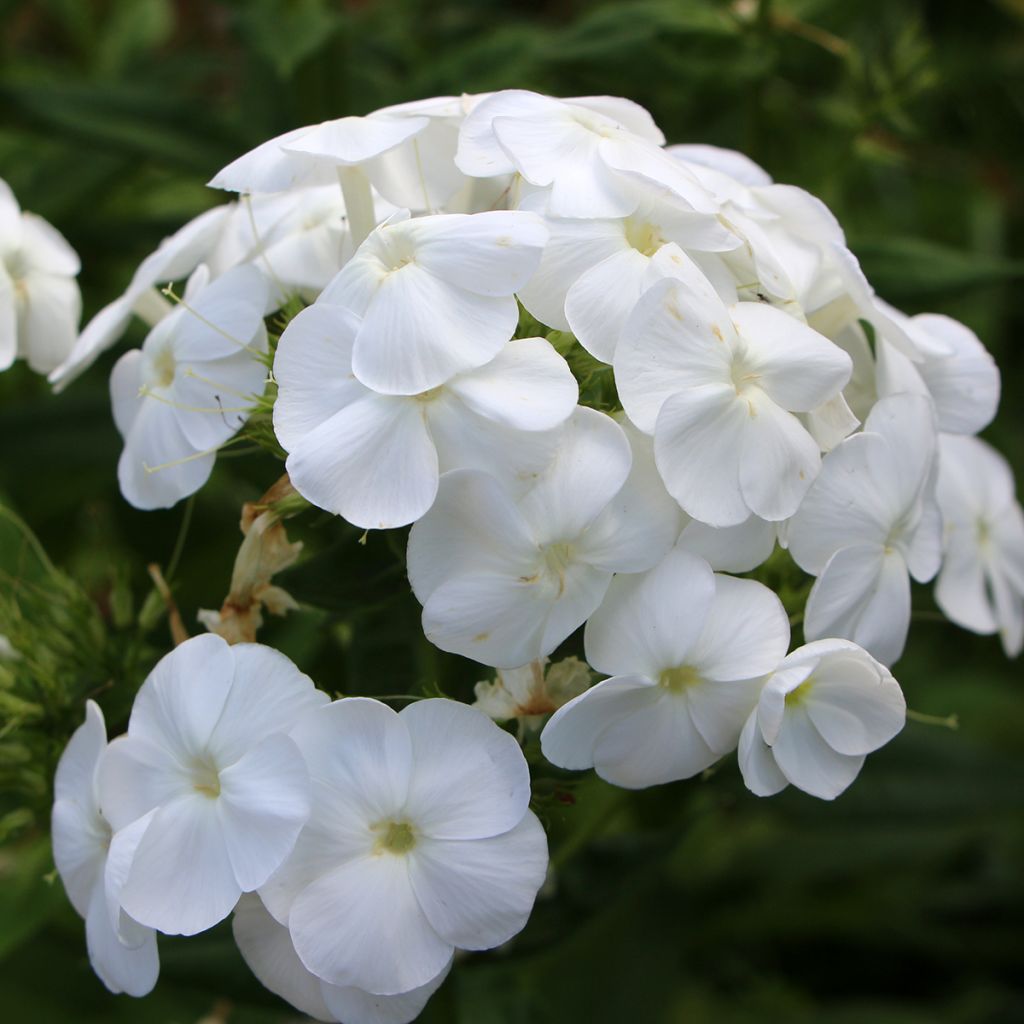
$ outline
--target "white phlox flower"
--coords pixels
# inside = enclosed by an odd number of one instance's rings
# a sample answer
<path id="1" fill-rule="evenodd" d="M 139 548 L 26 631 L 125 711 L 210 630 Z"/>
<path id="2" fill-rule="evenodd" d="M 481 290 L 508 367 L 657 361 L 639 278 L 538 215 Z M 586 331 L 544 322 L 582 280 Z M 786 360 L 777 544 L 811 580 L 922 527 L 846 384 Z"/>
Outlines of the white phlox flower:
<path id="1" fill-rule="evenodd" d="M 148 819 L 130 823 L 115 834 L 100 808 L 98 794 L 98 768 L 107 745 L 105 722 L 100 708 L 92 701 L 87 701 L 85 722 L 74 732 L 59 761 L 54 785 L 55 799 L 52 814 L 52 839 L 55 864 L 71 903 L 86 922 L 86 938 L 90 964 L 109 991 L 140 997 L 151 991 L 157 981 L 159 963 L 155 932 L 135 922 L 120 908 L 119 898 L 126 871 Z"/>
<path id="2" fill-rule="evenodd" d="M 290 853 L 311 809 L 309 775 L 299 747 L 285 733 L 300 717 L 328 699 L 284 655 L 258 644 L 229 645 L 216 634 L 203 634 L 184 642 L 159 662 L 137 693 L 126 735 L 112 741 L 100 766 L 99 790 L 101 811 L 115 830 L 147 818 L 119 895 L 120 904 L 133 919 L 167 934 L 196 934 L 228 916 L 241 894 L 260 888 Z"/>
<path id="3" fill-rule="evenodd" d="M 918 342 L 921 357 L 915 363 L 882 336 L 876 342 L 877 359 L 876 384 L 879 398 L 907 391 L 928 396 L 934 402 L 938 429 L 945 433 L 974 435 L 984 429 L 994 419 L 999 403 L 1001 384 L 999 371 L 994 360 L 971 329 L 948 317 L 937 314 L 922 314 L 906 318 L 893 309 L 892 315 L 902 317 L 904 329 L 910 338 Z M 937 339 L 948 347 L 948 353 L 935 353 L 934 346 L 918 339 Z"/>
<path id="4" fill-rule="evenodd" d="M 1024 514 L 1015 496 L 1013 473 L 1005 459 L 981 439 L 946 434 L 939 438 L 938 500 L 943 520 L 943 559 L 935 590 L 936 602 L 948 618 L 964 628 L 983 634 L 999 633 L 1007 656 L 1016 657 L 1024 645 Z"/>
<path id="5" fill-rule="evenodd" d="M 287 927 L 273 918 L 256 894 L 246 894 L 241 897 L 232 917 L 233 935 L 244 959 L 254 974 L 265 987 L 290 1003 L 301 1012 L 317 1020 L 347 1024 L 408 1024 L 418 1016 L 431 996 L 443 982 L 450 970 L 450 963 L 432 980 L 408 992 L 390 995 L 376 995 L 355 987 L 331 985 L 308 971 L 296 953 Z"/>
<path id="6" fill-rule="evenodd" d="M 171 311 L 164 297 L 153 290 L 156 285 L 186 278 L 208 257 L 225 227 L 231 212 L 229 206 L 219 206 L 200 214 L 162 242 L 159 247 L 140 264 L 125 292 L 94 315 L 81 331 L 67 356 L 47 378 L 58 393 L 86 370 L 105 351 L 112 347 L 121 337 L 135 313 L 153 326 Z"/>
<path id="7" fill-rule="evenodd" d="M 592 681 L 588 665 L 574 657 L 569 657 L 552 664 L 545 657 L 515 669 L 498 669 L 496 679 L 478 682 L 474 687 L 475 701 L 472 705 L 496 721 L 520 719 L 526 727 L 536 726 L 543 718 L 586 690 Z"/>
<path id="8" fill-rule="evenodd" d="M 584 348 L 601 361 L 611 363 L 622 326 L 649 283 L 650 259 L 669 241 L 688 251 L 716 252 L 736 248 L 742 242 L 712 214 L 697 211 L 662 187 L 640 182 L 627 189 L 637 196 L 637 206 L 628 216 L 611 219 L 546 218 L 551 234 L 538 270 L 518 296 L 530 313 L 546 325 L 561 330 L 571 330 Z M 523 202 L 522 210 L 542 205 Z"/>
<path id="9" fill-rule="evenodd" d="M 141 348 L 127 352 L 117 361 L 111 374 L 110 389 L 115 423 L 125 442 L 117 471 L 122 494 L 133 506 L 144 509 L 166 508 L 199 489 L 212 472 L 217 448 L 233 436 L 248 417 L 256 398 L 263 393 L 268 371 L 261 357 L 268 349 L 263 317 L 267 292 L 266 279 L 251 265 L 239 267 L 210 282 L 204 267 L 193 274 L 180 305 L 153 328 Z"/>
<path id="10" fill-rule="evenodd" d="M 589 618 L 585 635 L 586 658 L 594 668 L 611 676 L 555 712 L 541 735 L 542 752 L 551 763 L 569 769 L 594 768 L 606 781 L 629 788 L 641 788 L 695 776 L 736 747 L 744 721 L 756 703 L 763 677 L 775 669 L 785 656 L 790 636 L 788 619 L 779 599 L 761 583 L 717 574 L 698 556 L 676 549 L 647 574 L 615 576 L 600 608 Z"/>
<path id="11" fill-rule="evenodd" d="M 841 794 L 859 774 L 866 756 L 890 741 L 905 725 L 906 706 L 902 691 L 890 672 L 855 643 L 839 639 L 825 639 L 807 644 L 791 653 L 763 685 L 756 709 L 748 717 L 739 742 L 739 764 L 746 786 L 758 796 L 771 796 L 791 784 L 815 797 L 831 800 Z"/>
<path id="12" fill-rule="evenodd" d="M 390 996 L 433 984 L 447 968 L 455 949 L 488 949 L 507 941 L 524 927 L 547 870 L 547 838 L 529 808 L 531 776 L 517 742 L 479 711 L 448 699 L 417 700 L 399 713 L 370 698 L 346 698 L 306 716 L 291 733 L 307 760 L 312 781 L 312 812 L 292 855 L 259 892 L 269 912 L 289 930 L 295 951 L 305 968 L 326 983 Z"/>
<path id="13" fill-rule="evenodd" d="M 456 164 L 467 175 L 485 178 L 516 173 L 532 186 L 545 190 L 545 211 L 555 217 L 586 218 L 617 218 L 629 216 L 638 206 L 638 197 L 632 186 L 640 179 L 668 186 L 697 209 L 714 210 L 708 194 L 684 168 L 667 157 L 662 149 L 664 137 L 645 108 L 623 98 L 603 96 L 579 97 L 561 100 L 522 90 L 505 90 L 481 100 L 467 116 L 460 129 Z"/>
<path id="14" fill-rule="evenodd" d="M 312 503 L 364 528 L 388 528 L 415 522 L 430 508 L 437 494 L 439 474 L 455 468 L 491 469 L 513 483 L 538 472 L 552 456 L 557 439 L 548 433 L 571 416 L 578 396 L 578 387 L 565 361 L 544 338 L 507 341 L 489 363 L 450 378 L 442 385 L 416 395 L 378 394 L 357 381 L 351 365 L 363 322 L 347 309 L 321 301 L 297 315 L 282 335 L 275 355 L 274 372 L 279 388 L 274 410 L 275 433 L 288 454 L 287 467 L 293 486 Z"/>
<path id="15" fill-rule="evenodd" d="M 753 515 L 775 522 L 792 516 L 820 469 L 820 447 L 794 413 L 809 412 L 840 393 L 851 373 L 850 356 L 804 323 L 764 302 L 739 302 L 727 307 L 699 268 L 676 247 L 661 251 L 672 264 L 671 275 L 647 290 L 625 324 L 614 357 L 615 380 L 626 414 L 639 429 L 654 436 L 656 462 L 667 489 L 691 517 L 717 527 L 737 525 Z"/>
<path id="16" fill-rule="evenodd" d="M 823 470 L 787 528 L 789 550 L 800 568 L 818 577 L 807 601 L 804 630 L 809 640 L 840 636 L 858 643 L 884 664 L 891 665 L 902 653 L 910 621 L 910 577 L 925 583 L 939 570 L 943 526 L 935 498 L 937 437 L 932 402 L 920 395 L 902 394 L 879 400 L 866 421 L 864 431 L 848 438 L 824 458 Z"/>
<path id="17" fill-rule="evenodd" d="M 352 351 L 352 372 L 363 385 L 382 393 L 414 395 L 439 386 L 456 374 L 488 363 L 512 336 L 518 321 L 518 307 L 513 294 L 531 278 L 539 263 L 548 232 L 541 218 L 532 213 L 499 211 L 470 215 L 440 215 L 410 219 L 397 216 L 374 231 L 321 294 L 320 302 L 344 306 L 362 318 Z"/>
<path id="18" fill-rule="evenodd" d="M 34 372 L 47 374 L 63 361 L 74 345 L 81 311 L 81 297 L 76 277 L 80 269 L 79 257 L 59 231 L 38 215 L 22 210 L 8 184 L 0 178 L 0 371 L 8 369 L 18 357 L 24 359 Z"/>
<path id="19" fill-rule="evenodd" d="M 586 620 L 599 605 L 614 572 L 641 572 L 655 564 L 669 550 L 679 531 L 679 515 L 670 502 L 648 501 L 647 473 L 630 474 L 634 461 L 627 436 L 611 417 L 581 406 L 563 427 L 554 458 L 528 490 L 519 497 L 495 477 L 476 470 L 457 470 L 443 475 L 435 505 L 410 531 L 407 565 L 411 586 L 423 606 L 424 634 L 438 647 L 499 668 L 515 668 L 549 654 Z"/>

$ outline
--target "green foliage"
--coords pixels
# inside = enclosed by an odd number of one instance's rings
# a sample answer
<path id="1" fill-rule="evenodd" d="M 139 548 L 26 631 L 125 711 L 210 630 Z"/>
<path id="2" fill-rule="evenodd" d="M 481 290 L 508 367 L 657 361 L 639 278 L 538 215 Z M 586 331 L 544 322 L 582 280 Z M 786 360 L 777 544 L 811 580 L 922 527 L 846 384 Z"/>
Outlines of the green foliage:
<path id="1" fill-rule="evenodd" d="M 928 308 L 962 318 L 984 338 L 1004 372 L 1004 409 L 988 435 L 1024 473 L 1020 285 L 1024 247 L 1024 43 L 1019 0 L 967 4 L 953 0 L 343 0 L 0 0 L 0 171 L 26 206 L 53 220 L 81 254 L 87 316 L 122 290 L 140 259 L 183 221 L 220 199 L 202 183 L 243 150 L 293 126 L 432 95 L 519 86 L 569 95 L 613 92 L 646 104 L 672 141 L 703 141 L 742 149 L 775 176 L 816 192 L 834 209 L 879 293 L 913 312 Z M 1024 1019 L 1020 933 L 1024 920 L 1024 732 L 1019 681 L 995 642 L 932 623 L 928 593 L 913 595 L 920 614 L 898 674 L 915 710 L 961 717 L 958 733 L 913 722 L 834 806 L 793 793 L 762 802 L 744 793 L 731 758 L 705 779 L 627 795 L 590 777 L 545 770 L 536 789 L 558 871 L 527 930 L 503 955 L 468 956 L 424 1013 L 426 1024 L 676 1023 L 993 1024 Z M 271 383 L 235 457 L 223 459 L 191 508 L 141 514 L 120 499 L 114 474 L 121 443 L 110 419 L 106 382 L 116 351 L 57 399 L 21 366 L 0 376 L 0 500 L 33 530 L 0 516 L 0 629 L 27 658 L 0 661 L 0 889 L 0 1001 L 11 1020 L 189 1022 L 215 1012 L 230 1024 L 270 1024 L 296 1018 L 250 980 L 225 927 L 195 939 L 162 941 L 163 979 L 145 1003 L 109 997 L 88 970 L 79 923 L 52 878 L 45 827 L 53 765 L 88 696 L 98 698 L 114 731 L 123 728 L 133 692 L 170 641 L 145 566 L 164 565 L 187 629 L 197 631 L 196 610 L 220 606 L 240 539 L 238 511 L 280 476 L 282 453 L 270 429 Z M 419 627 L 419 606 L 404 584 L 404 531 L 363 535 L 333 517 L 295 505 L 287 529 L 305 544 L 303 560 L 276 579 L 304 605 L 302 613 L 267 623 L 262 637 L 288 654 L 324 688 L 337 693 L 471 696 L 481 668 L 429 646 Z M 615 409 L 614 381 L 568 334 L 551 334 L 592 404 Z M 781 553 L 760 570 L 795 611 L 807 584 Z M 523 320 L 519 336 L 551 333 Z M 580 653 L 578 636 L 560 654 Z"/>

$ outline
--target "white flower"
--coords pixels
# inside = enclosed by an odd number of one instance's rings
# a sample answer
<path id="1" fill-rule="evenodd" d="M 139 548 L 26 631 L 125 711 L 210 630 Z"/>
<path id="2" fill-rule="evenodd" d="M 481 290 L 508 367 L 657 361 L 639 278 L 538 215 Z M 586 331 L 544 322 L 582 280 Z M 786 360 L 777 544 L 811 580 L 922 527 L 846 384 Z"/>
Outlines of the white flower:
<path id="1" fill-rule="evenodd" d="M 740 302 L 727 308 L 698 267 L 676 249 L 674 276 L 658 282 L 644 295 L 626 323 L 614 355 L 615 377 L 625 412 L 639 429 L 653 435 L 658 468 L 670 493 L 692 517 L 713 526 L 735 526 L 753 514 L 774 522 L 792 516 L 820 469 L 820 447 L 793 413 L 809 412 L 838 394 L 849 378 L 852 364 L 846 353 L 800 321 L 762 302 Z"/>
<path id="2" fill-rule="evenodd" d="M 665 189 L 645 182 L 633 186 L 638 201 L 636 209 L 627 217 L 616 219 L 546 218 L 551 235 L 536 273 L 518 295 L 526 308 L 540 321 L 559 330 L 571 330 L 586 350 L 604 362 L 611 363 L 618 338 L 625 321 L 648 285 L 651 259 L 666 243 L 674 243 L 686 250 L 718 251 L 736 248 L 742 241 L 725 228 L 713 214 L 698 212 Z"/>
<path id="3" fill-rule="evenodd" d="M 614 572 L 639 572 L 656 563 L 673 544 L 680 524 L 677 511 L 661 503 L 648 501 L 650 491 L 630 473 L 633 460 L 627 436 L 608 416 L 580 407 L 562 429 L 555 458 L 526 493 L 518 497 L 486 472 L 456 470 L 443 476 L 436 503 L 410 532 L 407 563 L 411 586 L 424 607 L 423 624 L 427 637 L 440 648 L 501 668 L 515 668 L 549 654 L 599 606 Z"/>
<path id="4" fill-rule="evenodd" d="M 999 632 L 1007 656 L 1016 657 L 1024 645 L 1024 514 L 1015 497 L 1013 473 L 1005 459 L 981 439 L 943 434 L 940 438 L 938 498 L 944 524 L 944 549 L 942 567 L 935 587 L 936 602 L 953 622 L 977 633 L 988 634 Z"/>
<path id="5" fill-rule="evenodd" d="M 49 373 L 65 358 L 74 344 L 81 310 L 81 299 L 76 277 L 80 268 L 78 256 L 60 233 L 43 218 L 22 210 L 8 185 L 0 178 L 0 372 L 10 367 L 16 358 L 24 358 L 32 370 L 39 373 Z"/>
<path id="6" fill-rule="evenodd" d="M 907 709 L 901 689 L 887 669 L 854 643 L 837 639 L 824 639 L 801 647 L 788 656 L 763 686 L 758 703 L 744 726 L 739 745 L 739 764 L 747 787 L 758 796 L 771 796 L 791 784 L 811 795 L 830 800 L 842 793 L 857 777 L 867 754 L 879 749 L 903 729 Z"/>
<path id="7" fill-rule="evenodd" d="M 596 218 L 626 217 L 635 210 L 639 202 L 632 186 L 638 177 L 666 185 L 702 210 L 711 209 L 705 192 L 684 169 L 661 151 L 664 137 L 647 111 L 627 99 L 603 96 L 581 97 L 562 100 L 522 90 L 508 90 L 491 95 L 476 105 L 460 128 L 456 164 L 467 175 L 482 177 L 516 173 L 532 185 L 546 190 L 546 212 L 555 217 Z"/>
<path id="8" fill-rule="evenodd" d="M 111 742 L 100 768 L 101 810 L 115 829 L 149 816 L 120 893 L 121 905 L 135 920 L 169 934 L 195 934 L 227 917 L 242 892 L 257 890 L 288 856 L 309 813 L 309 776 L 298 747 L 285 733 L 302 714 L 327 701 L 285 656 L 258 644 L 227 645 L 219 636 L 207 633 L 184 642 L 159 662 L 137 693 L 126 735 Z"/>
<path id="9" fill-rule="evenodd" d="M 124 332 L 133 314 L 138 313 L 151 324 L 163 318 L 170 310 L 164 298 L 153 291 L 155 285 L 186 278 L 204 261 L 213 249 L 231 214 L 231 207 L 223 205 L 204 212 L 162 241 L 159 247 L 139 265 L 127 290 L 119 297 L 99 311 L 82 330 L 67 356 L 48 377 L 55 391 L 60 391 L 80 375 L 105 351 L 114 345 Z"/>
<path id="10" fill-rule="evenodd" d="M 133 506 L 144 509 L 169 507 L 200 488 L 211 473 L 217 448 L 231 437 L 246 420 L 256 397 L 263 393 L 267 370 L 259 356 L 268 349 L 263 317 L 267 293 L 266 281 L 254 267 L 243 265 L 209 283 L 203 267 L 193 275 L 181 304 L 151 330 L 140 350 L 127 351 L 113 367 L 110 384 L 114 420 L 125 442 L 117 470 L 122 494 Z"/>
<path id="11" fill-rule="evenodd" d="M 469 215 L 445 215 L 393 220 L 376 229 L 321 295 L 323 303 L 342 305 L 363 318 L 352 350 L 352 370 L 359 382 L 380 393 L 413 395 L 440 386 L 456 374 L 482 365 L 494 357 L 512 336 L 518 321 L 518 307 L 513 295 L 531 276 L 539 262 L 548 229 L 534 213 L 498 212 Z"/>
<path id="12" fill-rule="evenodd" d="M 54 785 L 55 799 L 52 815 L 52 836 L 54 859 L 69 899 L 77 912 L 86 920 L 86 939 L 91 966 L 109 990 L 139 997 L 151 991 L 157 981 L 159 963 L 155 932 L 130 919 L 117 903 L 124 880 L 124 867 L 133 854 L 141 834 L 139 823 L 130 824 L 115 835 L 99 807 L 97 770 L 107 745 L 105 724 L 101 710 L 91 699 L 86 706 L 86 720 L 73 734 L 59 761 Z"/>
<path id="13" fill-rule="evenodd" d="M 272 917 L 256 894 L 245 894 L 236 906 L 232 922 L 233 934 L 245 961 L 262 984 L 304 1013 L 318 1020 L 342 1022 L 346 1024 L 407 1024 L 417 1017 L 430 997 L 447 977 L 451 962 L 431 981 L 411 991 L 393 995 L 374 995 L 356 987 L 330 985 L 308 971 L 296 953 L 287 928 Z"/>
<path id="14" fill-rule="evenodd" d="M 882 336 L 875 342 L 878 355 L 876 372 L 878 393 L 881 398 L 905 391 L 929 396 L 934 402 L 939 430 L 946 433 L 976 434 L 987 426 L 995 416 L 1000 396 L 1000 374 L 994 360 L 974 333 L 964 325 L 948 317 L 936 314 L 921 314 L 911 318 L 903 317 L 903 326 L 913 341 L 926 336 L 948 346 L 948 353 L 937 354 L 921 342 L 920 360 L 915 363 Z"/>
<path id="15" fill-rule="evenodd" d="M 864 432 L 850 437 L 826 456 L 821 474 L 788 527 L 788 545 L 794 560 L 806 571 L 818 577 L 807 601 L 804 631 L 809 640 L 840 636 L 858 643 L 884 664 L 893 664 L 902 653 L 910 621 L 910 576 L 923 583 L 931 579 L 940 567 L 942 522 L 935 499 L 936 439 L 933 407 L 927 398 L 903 393 L 878 402 L 867 419 Z"/>
<path id="16" fill-rule="evenodd" d="M 531 777 L 518 743 L 480 712 L 450 700 L 419 700 L 398 713 L 372 699 L 348 697 L 308 715 L 291 733 L 306 757 L 313 783 L 313 811 L 291 857 L 260 892 L 267 909 L 288 928 L 295 950 L 308 971 L 332 985 L 357 987 L 376 994 L 392 995 L 427 985 L 446 969 L 455 948 L 489 949 L 506 941 L 523 929 L 547 869 L 546 839 L 537 818 L 528 810 Z"/>
<path id="17" fill-rule="evenodd" d="M 647 574 L 616 576 L 600 609 L 589 619 L 585 636 L 587 660 L 597 669 L 612 676 L 555 712 L 540 737 L 544 754 L 553 764 L 570 769 L 595 768 L 599 776 L 621 787 L 639 788 L 687 778 L 704 770 L 736 746 L 743 723 L 756 702 L 762 677 L 773 670 L 785 655 L 789 640 L 789 622 L 779 599 L 762 583 L 713 574 L 709 566 L 694 555 L 676 549 Z"/>
<path id="18" fill-rule="evenodd" d="M 528 725 L 532 725 L 584 691 L 591 683 L 589 666 L 575 657 L 569 657 L 551 665 L 548 658 L 538 659 L 525 666 L 513 669 L 499 669 L 495 680 L 478 682 L 474 687 L 475 701 L 472 705 L 496 721 L 522 719 Z"/>
<path id="19" fill-rule="evenodd" d="M 275 433 L 288 454 L 287 467 L 293 485 L 307 500 L 364 528 L 388 528 L 414 522 L 430 508 L 437 494 L 439 474 L 453 468 L 482 468 L 513 477 L 538 471 L 551 456 L 554 440 L 545 433 L 568 419 L 578 398 L 578 387 L 564 359 L 542 337 L 507 342 L 490 362 L 417 396 L 379 394 L 363 386 L 352 374 L 352 358 L 361 327 L 359 318 L 342 307 L 320 302 L 296 315 L 283 334 L 275 355 L 274 371 L 279 390 L 274 409 Z"/>

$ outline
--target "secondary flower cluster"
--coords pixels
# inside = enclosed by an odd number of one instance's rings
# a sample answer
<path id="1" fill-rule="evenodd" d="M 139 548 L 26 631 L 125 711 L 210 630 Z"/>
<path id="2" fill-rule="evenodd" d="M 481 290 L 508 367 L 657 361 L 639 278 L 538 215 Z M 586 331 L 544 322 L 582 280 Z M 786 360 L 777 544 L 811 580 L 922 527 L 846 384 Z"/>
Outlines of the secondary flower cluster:
<path id="1" fill-rule="evenodd" d="M 942 315 L 907 316 L 877 298 L 828 208 L 734 152 L 698 145 L 669 146 L 648 113 L 628 100 L 606 96 L 559 99 L 513 89 L 488 95 L 436 98 L 298 129 L 264 143 L 219 172 L 210 184 L 240 196 L 192 220 L 142 263 L 124 294 L 93 317 L 49 377 L 60 390 L 117 340 L 134 314 L 152 325 L 141 350 L 122 354 L 110 379 L 115 421 L 126 442 L 118 472 L 123 495 L 137 508 L 166 508 L 203 485 L 221 448 L 257 408 L 270 409 L 291 484 L 309 502 L 367 530 L 410 526 L 406 568 L 433 644 L 499 670 L 497 682 L 478 686 L 478 712 L 451 702 L 421 701 L 397 714 L 370 700 L 325 701 L 295 669 L 265 648 L 194 639 L 167 658 L 141 690 L 127 738 L 105 745 L 94 709 L 59 782 L 95 837 L 114 836 L 85 874 L 60 868 L 88 927 L 94 962 L 111 987 L 142 990 L 156 977 L 151 931 L 197 932 L 232 911 L 241 952 L 267 986 L 319 1017 L 410 1019 L 447 971 L 453 949 L 493 947 L 521 929 L 545 870 L 545 837 L 527 808 L 530 776 L 515 741 L 480 714 L 540 728 L 543 754 L 563 769 L 592 768 L 613 784 L 638 788 L 696 775 L 735 749 L 747 787 L 765 797 L 789 785 L 830 800 L 852 783 L 866 757 L 902 729 L 907 708 L 889 668 L 902 654 L 911 619 L 911 581 L 936 581 L 935 600 L 955 624 L 1000 636 L 1012 656 L 1024 645 L 1024 520 L 1007 463 L 977 435 L 995 416 L 1001 380 L 993 360 L 970 329 Z M 788 607 L 752 573 L 790 557 L 807 575 L 806 607 Z M 547 659 L 582 626 L 588 665 L 609 677 L 591 689 L 587 664 Z M 14 278 L 21 308 L 32 310 L 34 277 Z M 802 621 L 806 644 L 789 653 L 791 616 Z M 18 322 L 18 350 L 32 351 L 31 317 Z M 268 338 L 265 318 L 281 311 L 288 325 Z M 27 228 L 20 247 L 46 262 Z M 99 798 L 84 781 L 99 764 Z"/>
<path id="2" fill-rule="evenodd" d="M 521 931 L 547 871 L 546 835 L 530 809 L 530 772 L 517 742 L 480 712 L 452 700 L 419 700 L 399 713 L 372 699 L 350 698 L 330 702 L 286 657 L 260 644 L 230 645 L 212 633 L 188 640 L 162 659 L 138 692 L 126 734 L 108 743 L 104 718 L 93 701 L 60 760 L 55 785 L 53 844 L 57 867 L 74 907 L 85 919 L 90 962 L 109 989 L 141 997 L 152 989 L 159 973 L 156 933 L 195 935 L 234 913 L 233 928 L 242 955 L 265 986 L 320 1020 L 401 1024 L 414 1018 L 448 973 L 455 948 L 487 950 Z"/>

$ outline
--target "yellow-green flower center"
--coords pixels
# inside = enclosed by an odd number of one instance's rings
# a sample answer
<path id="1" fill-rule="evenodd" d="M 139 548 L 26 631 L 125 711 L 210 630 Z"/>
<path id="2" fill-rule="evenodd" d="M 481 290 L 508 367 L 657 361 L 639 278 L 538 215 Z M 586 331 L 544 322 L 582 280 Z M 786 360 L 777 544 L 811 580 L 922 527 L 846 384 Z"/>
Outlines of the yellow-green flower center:
<path id="1" fill-rule="evenodd" d="M 416 845 L 416 836 L 410 823 L 398 821 L 389 821 L 382 824 L 376 828 L 382 833 L 376 844 L 376 851 L 397 854 L 405 854 Z"/>
<path id="2" fill-rule="evenodd" d="M 687 689 L 701 682 L 701 678 L 696 668 L 689 665 L 685 665 L 665 670 L 661 673 L 658 681 L 660 686 L 672 693 L 682 693 Z"/>

